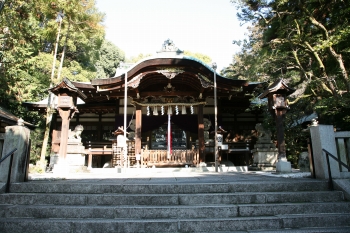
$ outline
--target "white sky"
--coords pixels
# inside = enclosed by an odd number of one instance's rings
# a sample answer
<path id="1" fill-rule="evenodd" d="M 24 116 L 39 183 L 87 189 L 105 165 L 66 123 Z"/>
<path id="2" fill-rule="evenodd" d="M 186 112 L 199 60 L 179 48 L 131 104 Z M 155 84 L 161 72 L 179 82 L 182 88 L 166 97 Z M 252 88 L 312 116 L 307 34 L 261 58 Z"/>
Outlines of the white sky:
<path id="1" fill-rule="evenodd" d="M 105 13 L 106 17 L 104 23 L 106 27 L 106 38 L 112 42 L 125 52 L 126 57 L 136 56 L 141 53 L 146 54 L 154 54 L 161 49 L 163 42 L 169 37 L 179 49 L 207 55 L 218 65 L 218 71 L 231 63 L 233 54 L 239 50 L 238 46 L 232 44 L 232 41 L 245 38 L 245 26 L 240 27 L 239 23 L 236 17 L 236 10 L 229 0 L 97 0 L 97 6 L 100 11 Z"/>

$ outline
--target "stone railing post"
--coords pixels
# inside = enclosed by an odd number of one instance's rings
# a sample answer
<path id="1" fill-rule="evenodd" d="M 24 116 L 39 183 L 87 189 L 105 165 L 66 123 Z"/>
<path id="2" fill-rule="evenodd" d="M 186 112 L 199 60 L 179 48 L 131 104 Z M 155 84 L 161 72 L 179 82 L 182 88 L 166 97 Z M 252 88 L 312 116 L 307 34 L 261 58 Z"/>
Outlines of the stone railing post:
<path id="1" fill-rule="evenodd" d="M 18 119 L 18 125 L 12 126 L 7 126 L 5 129 L 5 136 L 2 154 L 2 158 L 4 156 L 17 147 L 17 151 L 13 155 L 13 161 L 11 174 L 11 178 L 10 182 L 24 182 L 27 176 L 27 169 L 29 161 L 30 131 L 28 128 L 23 125 L 23 119 Z M 0 165 L 0 182 L 3 183 L 7 182 L 9 168 L 10 158 L 5 159 Z"/>
<path id="2" fill-rule="evenodd" d="M 325 149 L 331 153 L 335 156 L 337 156 L 337 150 L 335 140 L 334 127 L 331 125 L 318 125 L 310 127 L 310 132 L 312 143 L 312 147 L 314 162 L 315 167 L 314 167 L 316 178 L 321 179 L 328 179 L 328 171 L 326 157 L 325 152 L 322 151 L 322 149 Z M 330 157 L 330 166 L 333 178 L 340 178 L 339 163 Z"/>

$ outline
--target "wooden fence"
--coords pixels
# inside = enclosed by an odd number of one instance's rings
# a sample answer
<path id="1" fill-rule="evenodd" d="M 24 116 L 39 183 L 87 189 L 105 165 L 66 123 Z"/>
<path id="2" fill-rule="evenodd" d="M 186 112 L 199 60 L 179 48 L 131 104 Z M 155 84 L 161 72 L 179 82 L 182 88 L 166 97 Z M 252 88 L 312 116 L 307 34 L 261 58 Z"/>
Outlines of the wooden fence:
<path id="1" fill-rule="evenodd" d="M 141 155 L 141 166 L 144 167 L 153 167 L 151 166 L 160 167 L 179 167 L 188 165 L 189 166 L 196 166 L 199 162 L 199 155 L 198 150 L 180 150 L 174 149 L 171 154 L 169 158 L 168 158 L 166 150 L 143 150 L 142 154 Z"/>

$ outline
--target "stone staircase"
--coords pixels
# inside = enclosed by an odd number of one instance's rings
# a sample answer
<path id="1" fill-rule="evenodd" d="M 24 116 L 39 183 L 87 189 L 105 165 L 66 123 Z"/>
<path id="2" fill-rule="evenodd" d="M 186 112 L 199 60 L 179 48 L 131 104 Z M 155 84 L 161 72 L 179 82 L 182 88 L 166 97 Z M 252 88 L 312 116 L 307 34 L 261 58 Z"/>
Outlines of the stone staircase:
<path id="1" fill-rule="evenodd" d="M 305 179 L 299 180 L 292 179 L 285 182 L 268 181 L 264 182 L 258 181 L 224 183 L 132 184 L 116 184 L 111 181 L 97 182 L 51 181 L 41 181 L 11 184 L 11 193 L 0 194 L 0 232 L 22 233 L 59 232 L 119 232 L 123 233 L 134 232 L 283 232 L 350 232 L 350 202 L 345 201 L 343 193 L 339 191 L 328 191 L 327 182 Z"/>

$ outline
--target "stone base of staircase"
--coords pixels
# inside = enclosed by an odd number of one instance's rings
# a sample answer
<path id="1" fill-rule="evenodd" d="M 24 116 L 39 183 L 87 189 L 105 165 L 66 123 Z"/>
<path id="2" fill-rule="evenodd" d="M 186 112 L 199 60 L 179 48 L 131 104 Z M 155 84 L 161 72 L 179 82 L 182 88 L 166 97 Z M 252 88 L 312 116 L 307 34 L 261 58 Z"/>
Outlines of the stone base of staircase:
<path id="1" fill-rule="evenodd" d="M 153 183 L 146 177 L 132 180 L 129 184 L 125 177 L 109 179 L 64 180 L 42 180 L 11 184 L 10 193 L 0 194 L 0 232 L 24 232 L 28 233 L 53 232 L 118 232 L 122 233 L 135 232 L 265 232 L 350 232 L 350 203 L 345 200 L 343 191 L 329 191 L 327 181 L 304 178 L 289 179 L 289 178 L 262 177 L 252 174 L 240 175 L 236 173 L 218 175 L 207 173 L 199 173 L 193 177 L 184 178 L 181 182 L 181 177 L 170 178 L 165 176 L 163 172 L 158 175 Z"/>

